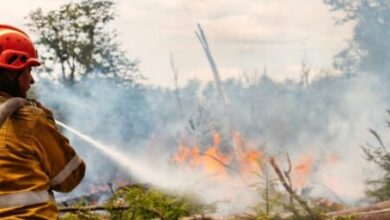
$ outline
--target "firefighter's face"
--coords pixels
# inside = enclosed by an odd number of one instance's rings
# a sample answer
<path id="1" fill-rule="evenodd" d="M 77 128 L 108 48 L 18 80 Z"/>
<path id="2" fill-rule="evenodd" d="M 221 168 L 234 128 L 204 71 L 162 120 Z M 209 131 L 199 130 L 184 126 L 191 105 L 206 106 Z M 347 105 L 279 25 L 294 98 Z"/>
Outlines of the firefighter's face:
<path id="1" fill-rule="evenodd" d="M 30 88 L 30 84 L 32 84 L 34 83 L 34 79 L 32 75 L 31 74 L 31 67 L 28 67 L 28 68 L 24 70 L 18 79 L 19 83 L 20 91 L 22 97 L 26 97 L 27 93 Z"/>

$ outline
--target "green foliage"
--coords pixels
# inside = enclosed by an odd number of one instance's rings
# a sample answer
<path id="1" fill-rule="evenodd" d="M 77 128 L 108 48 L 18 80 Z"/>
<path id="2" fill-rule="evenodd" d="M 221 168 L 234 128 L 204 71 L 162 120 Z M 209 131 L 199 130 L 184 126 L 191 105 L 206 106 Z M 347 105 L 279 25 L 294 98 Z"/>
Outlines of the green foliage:
<path id="1" fill-rule="evenodd" d="M 160 218 L 161 219 L 178 219 L 181 217 L 197 214 L 202 214 L 211 208 L 203 205 L 202 205 L 192 196 L 187 197 L 185 196 L 172 196 L 153 189 L 148 190 L 137 186 L 135 187 L 131 187 L 117 192 L 117 194 L 112 198 L 109 206 L 114 206 L 120 204 L 129 206 L 129 209 L 122 211 L 111 211 L 111 219 L 131 219 L 131 220 Z"/>
<path id="2" fill-rule="evenodd" d="M 388 200 L 390 199 L 390 153 L 377 132 L 371 129 L 370 131 L 378 142 L 378 144 L 376 147 L 368 143 L 366 147 L 362 147 L 368 161 L 375 163 L 383 172 L 383 176 L 378 179 L 374 179 L 367 181 L 367 185 L 366 194 L 369 198 L 373 199 L 378 202 Z M 390 114 L 390 111 L 387 112 Z"/>
<path id="3" fill-rule="evenodd" d="M 277 220 L 281 219 L 280 217 L 276 215 L 274 216 L 270 216 L 265 213 L 259 213 L 259 215 L 258 213 L 254 219 L 257 220 Z"/>
<path id="4" fill-rule="evenodd" d="M 343 217 L 338 217 L 331 219 L 334 220 L 354 220 L 358 218 L 355 216 L 341 216 Z"/>
<path id="5" fill-rule="evenodd" d="M 155 189 L 145 189 L 144 187 L 135 185 L 118 191 L 110 200 L 106 205 L 106 211 L 95 212 L 83 210 L 83 206 L 80 204 L 80 210 L 74 213 L 67 213 L 60 218 L 62 220 L 95 220 L 100 219 L 123 220 L 123 219 L 130 220 L 157 219 L 175 220 L 187 216 L 204 214 L 214 210 L 214 207 L 207 205 L 203 205 L 193 196 L 179 196 L 169 195 Z M 124 209 L 114 209 L 117 207 L 124 207 Z"/>
<path id="6" fill-rule="evenodd" d="M 122 81 L 132 82 L 135 79 L 137 70 L 137 62 L 129 60 L 126 56 L 125 51 L 121 50 L 117 38 L 115 30 L 109 29 L 108 25 L 115 17 L 113 10 L 113 2 L 109 0 L 84 0 L 80 2 L 74 2 L 62 5 L 59 9 L 49 11 L 46 13 L 39 8 L 33 11 L 29 15 L 29 24 L 30 30 L 39 36 L 37 43 L 40 47 L 40 58 L 43 62 L 45 68 L 41 72 L 46 71 L 53 79 L 58 79 L 65 84 L 72 85 L 83 77 L 89 76 L 94 73 L 102 77 L 113 78 Z M 61 75 L 57 74 L 60 69 Z"/>
<path id="7" fill-rule="evenodd" d="M 81 212 L 73 213 L 67 213 L 59 219 L 64 220 L 99 220 L 104 219 L 104 215 L 98 214 L 91 212 L 79 211 Z"/>

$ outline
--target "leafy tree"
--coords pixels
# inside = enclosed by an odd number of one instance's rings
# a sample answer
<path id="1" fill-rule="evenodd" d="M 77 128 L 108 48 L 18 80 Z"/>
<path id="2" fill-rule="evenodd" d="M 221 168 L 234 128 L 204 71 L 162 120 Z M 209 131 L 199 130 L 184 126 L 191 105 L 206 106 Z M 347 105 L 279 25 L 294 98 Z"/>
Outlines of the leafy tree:
<path id="1" fill-rule="evenodd" d="M 83 77 L 96 76 L 115 79 L 119 81 L 132 82 L 139 76 L 137 70 L 137 62 L 127 58 L 125 52 L 120 47 L 115 30 L 109 28 L 110 22 L 114 20 L 115 16 L 113 9 L 114 3 L 109 0 L 84 0 L 78 3 L 70 3 L 62 5 L 59 9 L 49 11 L 45 13 L 39 8 L 31 12 L 28 17 L 29 21 L 28 25 L 32 32 L 36 33 L 39 37 L 37 43 L 41 50 L 40 57 L 44 64 L 44 71 L 48 73 L 51 78 L 58 79 L 63 83 L 67 85 L 72 85 Z M 61 74 L 57 74 L 60 70 Z"/>
<path id="2" fill-rule="evenodd" d="M 390 31 L 390 1 L 386 0 L 324 0 L 325 3 L 331 6 L 332 10 L 344 12 L 345 16 L 340 18 L 338 21 L 339 24 L 343 24 L 351 21 L 356 22 L 352 39 L 348 42 L 348 46 L 335 56 L 335 67 L 348 74 L 355 74 L 359 71 L 374 73 L 383 75 L 389 78 L 387 70 L 389 69 L 390 65 L 388 61 L 390 57 Z"/>

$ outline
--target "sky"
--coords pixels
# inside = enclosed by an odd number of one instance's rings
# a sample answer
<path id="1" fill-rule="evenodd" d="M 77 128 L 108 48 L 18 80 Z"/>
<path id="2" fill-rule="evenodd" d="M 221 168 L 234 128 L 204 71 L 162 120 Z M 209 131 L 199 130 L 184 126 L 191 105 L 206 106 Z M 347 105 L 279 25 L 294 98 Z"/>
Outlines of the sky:
<path id="1" fill-rule="evenodd" d="M 206 34 L 211 50 L 220 72 L 222 79 L 233 77 L 242 77 L 243 73 L 252 74 L 257 71 L 262 73 L 265 65 L 269 76 L 276 80 L 299 79 L 302 60 L 312 67 L 311 79 L 325 72 L 336 73 L 332 68 L 332 57 L 346 45 L 346 40 L 352 37 L 353 24 L 335 25 L 335 17 L 339 15 L 329 11 L 329 7 L 320 0 L 181 0 L 114 0 L 115 4 L 116 19 L 111 25 L 113 29 L 117 29 L 119 33 L 119 40 L 131 59 L 138 59 L 141 72 L 147 79 L 144 83 L 168 87 L 174 86 L 173 75 L 170 64 L 170 54 L 172 54 L 179 73 L 179 85 L 183 86 L 189 79 L 212 80 L 212 75 L 208 62 L 195 33 L 197 23 L 201 24 Z M 26 29 L 26 17 L 30 11 L 40 7 L 45 11 L 55 9 L 70 0 L 15 0 L 11 1 L 0 0 L 0 22 Z M 33 39 L 37 37 L 31 34 Z"/>

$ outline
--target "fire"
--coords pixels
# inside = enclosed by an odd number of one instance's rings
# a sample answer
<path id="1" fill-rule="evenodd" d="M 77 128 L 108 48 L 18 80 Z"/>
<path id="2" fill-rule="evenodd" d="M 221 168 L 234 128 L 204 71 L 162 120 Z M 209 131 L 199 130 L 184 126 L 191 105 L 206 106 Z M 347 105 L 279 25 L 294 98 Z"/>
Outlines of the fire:
<path id="1" fill-rule="evenodd" d="M 254 174 L 260 170 L 260 162 L 262 161 L 259 161 L 262 156 L 262 154 L 260 151 L 254 150 L 250 150 L 246 152 L 245 152 L 238 158 L 239 162 L 240 168 L 241 173 L 250 174 Z"/>
<path id="2" fill-rule="evenodd" d="M 264 166 L 267 161 L 266 154 L 257 147 L 255 143 L 247 140 L 238 132 L 234 132 L 231 137 L 231 141 L 222 138 L 220 133 L 213 134 L 211 143 L 207 146 L 202 146 L 197 143 L 190 145 L 183 142 L 179 145 L 178 150 L 173 157 L 173 161 L 178 165 L 182 166 L 190 172 L 195 171 L 200 171 L 210 177 L 218 183 L 228 183 L 233 185 L 238 189 L 250 186 L 261 181 L 258 175 L 262 175 L 262 171 L 266 171 L 267 167 Z M 335 154 L 325 154 L 320 157 L 316 152 L 311 151 L 299 154 L 286 162 L 281 164 L 289 165 L 282 167 L 284 177 L 288 177 L 294 190 L 300 190 L 306 187 L 310 184 L 310 178 L 317 177 L 315 171 L 319 169 L 323 166 L 327 166 L 339 162 L 340 158 Z M 226 192 L 226 197 L 233 198 L 236 196 L 235 192 Z M 278 179 L 274 172 L 270 171 L 271 179 Z M 317 182 L 313 180 L 313 183 Z"/>
<path id="3" fill-rule="evenodd" d="M 201 158 L 200 151 L 198 146 L 192 147 L 188 147 L 185 145 L 180 143 L 178 153 L 173 157 L 173 161 L 179 164 L 186 164 L 190 166 L 188 167 L 194 168 L 200 164 L 201 164 Z"/>
<path id="4" fill-rule="evenodd" d="M 300 156 L 294 166 L 291 175 L 291 179 L 292 183 L 295 188 L 302 188 L 308 185 L 310 175 L 314 172 L 314 168 L 320 166 L 327 166 L 338 163 L 340 160 L 339 156 L 335 154 L 325 155 L 321 158 L 317 157 L 312 153 L 308 153 L 310 154 L 300 155 Z"/>
<path id="5" fill-rule="evenodd" d="M 205 151 L 203 154 L 205 156 L 202 158 L 202 162 L 201 164 L 203 169 L 206 174 L 215 175 L 217 178 L 224 179 L 228 176 L 228 172 L 226 168 L 228 166 L 229 162 L 229 157 L 226 155 L 222 154 L 217 146 L 213 146 Z"/>
<path id="6" fill-rule="evenodd" d="M 302 188 L 307 185 L 309 179 L 309 175 L 311 174 L 315 160 L 315 159 L 314 155 L 310 154 L 306 155 L 301 155 L 293 169 L 292 176 L 292 182 L 293 186 L 298 188 Z"/>
<path id="7" fill-rule="evenodd" d="M 246 183 L 252 183 L 257 180 L 258 182 L 256 174 L 261 174 L 262 170 L 262 164 L 267 160 L 263 160 L 264 156 L 264 153 L 245 140 L 239 132 L 235 132 L 232 136 L 230 151 L 226 152 L 221 150 L 222 141 L 221 134 L 217 133 L 213 134 L 213 140 L 210 146 L 203 148 L 199 145 L 189 146 L 183 143 L 180 144 L 177 152 L 172 159 L 178 164 L 183 165 L 190 170 L 200 170 L 204 173 L 218 180 L 225 180 L 234 176 L 238 176 Z M 312 153 L 298 155 L 298 158 L 292 161 L 292 167 L 290 175 L 291 181 L 293 187 L 299 189 L 303 188 L 308 185 L 310 177 L 313 172 L 315 165 L 320 162 L 316 156 Z M 336 156 L 332 155 L 323 158 L 322 163 L 335 163 L 340 159 Z M 203 151 L 199 149 L 205 149 Z"/>
<path id="8" fill-rule="evenodd" d="M 260 163 L 261 165 L 261 159 L 263 155 L 261 151 L 253 149 L 248 149 L 247 145 L 239 132 L 236 132 L 233 137 L 234 139 L 234 147 L 241 175 L 243 173 L 245 177 L 249 175 L 249 176 L 257 173 L 260 172 L 261 168 Z"/>
<path id="9" fill-rule="evenodd" d="M 232 137 L 233 149 L 228 153 L 222 153 L 221 148 L 222 139 L 220 133 L 213 134 L 213 138 L 212 145 L 207 147 L 202 153 L 199 145 L 191 146 L 193 147 L 187 146 L 183 143 L 180 144 L 178 151 L 172 160 L 178 164 L 183 164 L 192 169 L 198 169 L 208 175 L 220 180 L 224 180 L 233 175 L 237 175 L 241 177 L 246 181 L 262 170 L 261 169 L 260 163 L 262 156 L 262 152 L 256 149 L 248 147 L 244 140 L 237 131 Z"/>

